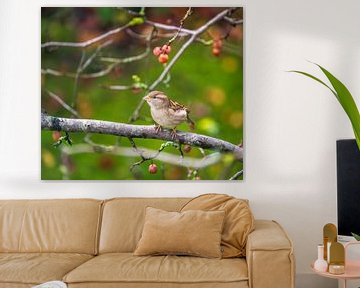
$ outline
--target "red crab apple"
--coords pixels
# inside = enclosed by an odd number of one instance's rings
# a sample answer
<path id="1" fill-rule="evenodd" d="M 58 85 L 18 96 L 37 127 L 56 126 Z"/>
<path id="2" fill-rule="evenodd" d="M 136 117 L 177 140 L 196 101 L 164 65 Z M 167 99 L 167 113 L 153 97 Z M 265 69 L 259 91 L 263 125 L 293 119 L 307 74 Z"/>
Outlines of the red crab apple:
<path id="1" fill-rule="evenodd" d="M 215 48 L 215 46 L 212 50 L 212 54 L 217 57 L 220 55 L 221 51 L 219 48 Z"/>
<path id="2" fill-rule="evenodd" d="M 163 45 L 161 49 L 163 53 L 168 54 L 171 52 L 171 48 L 170 45 L 165 45 L 167 44 Z"/>
<path id="3" fill-rule="evenodd" d="M 148 168 L 149 173 L 152 174 L 156 174 L 157 172 L 157 165 L 153 163 L 154 164 L 150 164 Z"/>
<path id="4" fill-rule="evenodd" d="M 166 54 L 160 54 L 158 60 L 160 63 L 164 63 L 163 64 L 168 62 L 169 56 Z"/>
<path id="5" fill-rule="evenodd" d="M 61 132 L 59 131 L 53 131 L 52 133 L 52 137 L 54 141 L 58 141 L 59 140 L 61 136 Z"/>
<path id="6" fill-rule="evenodd" d="M 158 56 L 162 53 L 162 49 L 161 48 L 157 46 L 157 48 L 156 46 L 153 50 L 153 54 L 156 56 Z"/>

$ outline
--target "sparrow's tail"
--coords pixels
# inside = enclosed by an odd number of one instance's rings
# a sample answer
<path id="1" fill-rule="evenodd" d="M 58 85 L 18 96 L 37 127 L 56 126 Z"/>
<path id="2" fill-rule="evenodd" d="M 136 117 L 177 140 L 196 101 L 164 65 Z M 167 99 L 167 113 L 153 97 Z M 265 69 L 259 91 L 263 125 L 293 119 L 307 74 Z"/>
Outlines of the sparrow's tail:
<path id="1" fill-rule="evenodd" d="M 188 116 L 190 115 L 187 115 L 187 122 L 191 130 L 194 130 L 195 128 L 195 124 L 193 120 Z"/>

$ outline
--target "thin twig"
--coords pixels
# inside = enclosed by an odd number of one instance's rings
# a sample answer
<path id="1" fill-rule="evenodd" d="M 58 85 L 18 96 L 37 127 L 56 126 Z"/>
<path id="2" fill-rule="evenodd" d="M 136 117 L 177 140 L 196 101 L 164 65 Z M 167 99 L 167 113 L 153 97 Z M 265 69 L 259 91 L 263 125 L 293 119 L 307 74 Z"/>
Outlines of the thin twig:
<path id="1" fill-rule="evenodd" d="M 100 57 L 100 59 L 101 61 L 108 62 L 116 64 L 122 64 L 129 63 L 133 62 L 138 61 L 144 58 L 149 54 L 150 50 L 148 47 L 147 47 L 145 51 L 137 55 L 127 57 L 123 58 L 105 57 Z"/>
<path id="2" fill-rule="evenodd" d="M 225 20 L 232 25 L 236 25 L 243 24 L 243 19 L 236 19 L 226 16 L 225 15 L 224 20 Z"/>
<path id="3" fill-rule="evenodd" d="M 158 28 L 156 29 L 161 29 L 171 31 L 178 31 L 179 29 L 179 27 L 177 26 L 169 25 L 155 22 L 148 20 L 147 20 L 144 22 L 152 26 Z M 196 31 L 194 30 L 187 29 L 183 28 L 181 32 L 184 33 L 191 35 L 196 33 Z"/>
<path id="4" fill-rule="evenodd" d="M 128 85 L 112 85 L 108 86 L 104 86 L 104 88 L 117 91 L 124 91 L 133 89 L 135 87 Z"/>
<path id="5" fill-rule="evenodd" d="M 114 68 L 120 64 L 122 64 L 134 62 L 143 59 L 149 54 L 150 50 L 149 48 L 146 48 L 146 50 L 140 54 L 128 57 L 122 58 L 105 57 L 101 57 L 100 60 L 105 62 L 109 62 L 112 64 L 108 65 L 105 69 L 95 72 L 91 73 L 83 73 L 79 75 L 79 78 L 84 79 L 88 79 L 101 77 L 106 75 L 110 73 Z M 54 76 L 62 76 L 74 78 L 76 77 L 76 73 L 61 72 L 61 71 L 56 70 L 48 68 L 44 68 L 46 69 L 41 69 L 41 73 L 46 75 L 47 74 Z"/>
<path id="6" fill-rule="evenodd" d="M 180 153 L 180 157 L 176 160 L 180 163 L 182 162 L 184 157 L 181 147 L 178 143 L 171 141 L 166 142 L 161 145 L 157 152 L 152 154 L 153 155 L 145 154 L 143 149 L 139 149 L 136 144 L 134 140 L 132 138 L 128 138 L 132 146 L 137 153 L 138 153 L 141 158 L 141 160 L 135 163 L 131 166 L 130 170 L 133 170 L 133 168 L 142 164 L 142 163 L 156 159 L 165 148 L 169 146 L 172 146 L 178 149 Z"/>
<path id="7" fill-rule="evenodd" d="M 167 45 L 170 45 L 179 35 L 179 34 L 181 31 L 183 27 L 185 21 L 192 13 L 193 12 L 191 7 L 189 7 L 183 18 L 180 21 L 180 23 L 179 28 L 176 33 L 167 43 Z"/>
<path id="8" fill-rule="evenodd" d="M 129 137 L 128 138 L 130 143 L 133 148 L 134 152 L 141 157 L 141 160 L 140 160 L 136 162 L 131 165 L 130 170 L 131 171 L 137 166 L 138 166 L 147 161 L 151 159 L 144 156 L 143 157 L 143 152 L 137 148 L 137 146 L 133 138 Z"/>
<path id="9" fill-rule="evenodd" d="M 81 72 L 83 72 L 93 61 L 96 58 L 103 48 L 109 46 L 111 43 L 112 45 L 113 40 L 109 40 L 104 43 L 98 46 L 96 50 L 84 63 L 81 68 Z"/>
<path id="10" fill-rule="evenodd" d="M 86 41 L 82 42 L 60 42 L 56 41 L 46 42 L 42 44 L 41 43 L 41 48 L 54 47 L 70 47 L 81 48 L 85 48 L 105 39 L 113 35 L 117 34 L 131 25 L 127 24 L 125 25 L 109 31 L 105 33 Z"/>
<path id="11" fill-rule="evenodd" d="M 130 37 L 142 40 L 146 39 L 148 36 L 145 34 L 141 34 L 134 31 L 129 28 L 124 31 L 130 36 Z M 169 38 L 174 36 L 177 32 L 171 32 L 167 33 L 157 33 L 155 38 Z M 178 36 L 178 37 L 182 37 L 190 35 L 189 34 L 184 32 L 180 32 Z M 154 26 L 152 27 L 156 29 L 156 27 Z"/>
<path id="12" fill-rule="evenodd" d="M 243 175 L 243 170 L 239 170 L 241 171 L 236 172 L 233 176 L 228 179 L 230 180 L 236 180 L 241 176 Z"/>
<path id="13" fill-rule="evenodd" d="M 48 95 L 55 100 L 64 108 L 71 113 L 71 114 L 77 118 L 80 118 L 80 116 L 78 112 L 62 100 L 61 97 L 50 91 L 46 90 L 45 90 Z"/>
<path id="14" fill-rule="evenodd" d="M 78 88 L 79 76 L 81 74 L 82 70 L 82 66 L 85 59 L 86 51 L 84 50 L 82 50 L 82 55 L 80 60 L 79 63 L 75 77 L 73 89 L 73 93 L 72 102 L 71 106 L 74 108 L 76 107 L 77 101 Z"/>

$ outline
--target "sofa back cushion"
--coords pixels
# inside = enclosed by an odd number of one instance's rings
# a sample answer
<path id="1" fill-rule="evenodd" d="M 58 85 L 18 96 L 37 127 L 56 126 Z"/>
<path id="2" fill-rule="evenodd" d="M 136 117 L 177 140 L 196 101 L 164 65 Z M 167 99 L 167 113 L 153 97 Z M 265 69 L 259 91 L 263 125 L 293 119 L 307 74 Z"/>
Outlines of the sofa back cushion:
<path id="1" fill-rule="evenodd" d="M 169 211 L 179 211 L 183 205 L 189 201 L 189 198 L 118 198 L 108 200 L 104 202 L 99 248 L 99 253 L 133 252 L 141 236 L 143 227 L 146 207 L 152 207 Z"/>
<path id="2" fill-rule="evenodd" d="M 223 258 L 242 257 L 246 257 L 246 244 L 248 235 L 254 230 L 254 218 L 249 206 L 248 200 L 237 199 L 232 196 L 224 194 L 204 194 L 192 199 L 182 207 L 181 211 L 195 210 L 216 211 L 222 210 L 226 212 L 223 231 L 222 232 L 221 246 L 223 251 L 222 256 Z"/>
<path id="3" fill-rule="evenodd" d="M 68 199 L 64 200 L 0 200 L 0 252 L 25 252 L 29 253 L 46 252 L 78 253 L 91 254 L 96 254 L 97 250 L 97 241 L 101 212 L 102 201 L 87 199 Z"/>

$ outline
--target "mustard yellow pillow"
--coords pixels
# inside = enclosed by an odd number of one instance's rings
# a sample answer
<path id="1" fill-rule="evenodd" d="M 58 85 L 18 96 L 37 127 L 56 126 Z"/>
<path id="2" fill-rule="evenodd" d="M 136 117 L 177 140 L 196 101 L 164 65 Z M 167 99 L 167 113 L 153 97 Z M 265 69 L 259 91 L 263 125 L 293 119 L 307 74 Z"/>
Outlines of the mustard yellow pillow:
<path id="1" fill-rule="evenodd" d="M 145 220 L 141 237 L 133 254 L 138 256 L 151 255 L 189 255 L 210 258 L 221 258 L 221 250 L 220 246 L 221 240 L 221 235 L 225 213 L 224 211 L 209 211 L 191 210 L 183 212 L 170 212 L 150 207 L 146 208 Z"/>
<path id="2" fill-rule="evenodd" d="M 221 243 L 222 252 L 222 258 L 243 257 L 246 255 L 246 245 L 248 234 L 254 230 L 254 218 L 249 206 L 247 200 L 237 199 L 231 196 L 223 194 L 204 194 L 192 199 L 182 207 L 181 211 L 196 210 L 216 211 L 220 210 L 226 213 L 225 217 Z"/>

